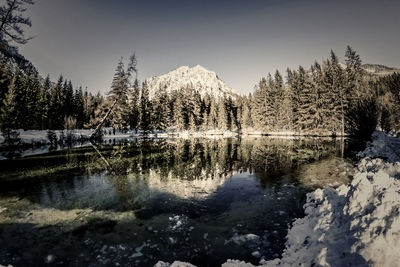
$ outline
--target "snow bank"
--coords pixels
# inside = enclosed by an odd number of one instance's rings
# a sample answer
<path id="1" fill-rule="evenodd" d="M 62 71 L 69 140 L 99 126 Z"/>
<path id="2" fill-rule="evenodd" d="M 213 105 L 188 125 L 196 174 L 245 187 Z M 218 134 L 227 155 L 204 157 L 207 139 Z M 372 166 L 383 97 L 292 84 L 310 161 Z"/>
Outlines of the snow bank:
<path id="1" fill-rule="evenodd" d="M 46 144 L 50 143 L 48 136 L 48 130 L 24 130 L 20 129 L 19 131 L 18 129 L 20 141 L 25 144 Z M 56 136 L 58 140 L 63 133 L 65 137 L 68 134 L 72 134 L 76 138 L 82 138 L 89 139 L 93 131 L 92 129 L 77 129 L 73 130 L 51 130 Z M 103 128 L 103 139 L 110 139 L 117 138 L 115 139 L 128 138 L 134 135 L 129 132 L 123 132 L 119 130 L 115 130 L 115 134 L 112 130 L 112 128 Z M 4 142 L 4 137 L 0 133 L 0 144 Z"/>
<path id="2" fill-rule="evenodd" d="M 400 139 L 391 137 L 376 131 L 373 136 L 373 140 L 364 151 L 359 153 L 361 159 L 356 169 L 353 181 L 347 186 L 343 185 L 335 190 L 329 187 L 325 187 L 308 194 L 306 203 L 304 206 L 306 217 L 295 220 L 287 236 L 286 248 L 281 257 L 270 261 L 260 260 L 260 266 L 352 266 L 356 265 L 387 266 L 398 266 L 400 258 Z M 238 266 L 255 266 L 251 264 L 235 260 L 229 260 L 221 266 L 227 267 Z"/>
<path id="3" fill-rule="evenodd" d="M 20 133 L 19 137 L 21 142 L 27 144 L 36 144 L 38 143 L 43 144 L 47 144 L 49 143 L 48 134 L 48 130 L 23 130 L 21 129 L 17 131 Z M 82 137 L 89 138 L 92 131 L 88 130 L 81 129 L 79 130 L 69 130 L 71 131 L 63 130 L 65 131 L 59 130 L 52 130 L 56 135 L 58 139 L 59 139 L 62 133 L 65 135 L 69 133 L 73 134 L 76 137 Z M 0 133 L 0 143 L 4 143 L 4 138 Z"/>

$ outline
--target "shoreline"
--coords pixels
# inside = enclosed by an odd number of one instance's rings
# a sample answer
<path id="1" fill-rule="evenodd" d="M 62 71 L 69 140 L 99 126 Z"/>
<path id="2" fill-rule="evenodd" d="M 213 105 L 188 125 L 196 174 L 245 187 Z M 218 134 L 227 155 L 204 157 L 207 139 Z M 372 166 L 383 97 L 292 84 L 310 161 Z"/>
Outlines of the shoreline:
<path id="1" fill-rule="evenodd" d="M 116 138 L 166 138 L 170 137 L 177 138 L 197 138 L 218 137 L 223 138 L 238 137 L 236 138 L 245 137 L 287 137 L 294 138 L 301 137 L 310 138 L 314 137 L 319 138 L 351 138 L 352 136 L 347 134 L 343 135 L 327 132 L 313 133 L 288 131 L 282 132 L 264 132 L 257 130 L 245 131 L 237 130 L 233 131 L 229 130 L 209 130 L 190 132 L 192 131 L 186 130 L 177 132 L 173 131 L 160 132 L 156 131 L 145 133 L 129 131 L 122 131 L 117 129 L 113 134 L 112 132 L 112 128 L 103 128 L 103 138 L 109 139 Z M 74 139 L 78 139 L 89 140 L 94 129 L 53 130 L 26 130 L 18 129 L 19 137 L 22 144 L 28 144 L 30 145 L 50 143 L 48 136 L 49 131 L 53 132 L 58 139 L 63 135 L 64 140 L 70 133 Z M 4 137 L 0 132 L 0 144 L 4 142 Z"/>
<path id="2" fill-rule="evenodd" d="M 341 140 L 352 139 L 352 136 L 337 136 L 327 135 L 303 134 L 296 132 L 278 132 L 264 133 L 257 131 L 249 131 L 245 132 L 212 130 L 204 131 L 199 131 L 192 133 L 190 131 L 172 132 L 153 132 L 146 134 L 135 132 L 123 131 L 117 130 L 113 133 L 113 128 L 103 128 L 102 143 L 106 144 L 112 142 L 112 140 L 119 141 L 128 141 L 147 140 L 180 139 L 184 140 L 195 139 L 201 139 L 250 138 L 272 138 L 293 140 L 312 139 L 327 139 L 325 140 L 337 139 Z M 50 141 L 48 134 L 49 130 L 16 130 L 19 135 L 18 144 L 10 146 L 4 143 L 4 138 L 0 133 L 0 161 L 9 158 L 4 154 L 15 151 L 21 157 L 44 154 L 50 150 L 57 151 L 62 150 L 67 148 L 84 147 L 91 145 L 90 137 L 93 130 L 89 129 L 63 130 L 51 130 L 54 139 Z"/>

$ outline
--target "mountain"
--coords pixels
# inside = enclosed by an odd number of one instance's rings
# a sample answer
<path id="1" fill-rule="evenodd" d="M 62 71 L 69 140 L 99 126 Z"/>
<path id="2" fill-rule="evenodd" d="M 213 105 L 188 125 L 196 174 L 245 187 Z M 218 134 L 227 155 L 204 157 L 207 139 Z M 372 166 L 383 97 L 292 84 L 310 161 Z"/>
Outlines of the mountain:
<path id="1" fill-rule="evenodd" d="M 369 74 L 373 76 L 383 76 L 390 75 L 396 72 L 400 73 L 400 69 L 398 68 L 388 67 L 383 65 L 377 64 L 363 64 L 361 67 Z"/>
<path id="2" fill-rule="evenodd" d="M 149 95 L 152 99 L 161 88 L 165 88 L 168 93 L 179 90 L 190 85 L 203 97 L 207 94 L 213 96 L 217 99 L 223 97 L 231 97 L 234 99 L 239 95 L 222 81 L 215 72 L 209 70 L 199 65 L 193 66 L 195 67 L 182 66 L 163 75 L 152 77 L 146 80 L 149 90 Z"/>
<path id="3" fill-rule="evenodd" d="M 400 68 L 389 67 L 384 65 L 378 64 L 364 64 L 360 66 L 362 67 L 361 68 L 368 77 L 373 78 L 386 76 L 390 75 L 394 73 L 400 73 Z M 339 62 L 339 66 L 344 70 L 347 68 L 346 64 Z M 310 76 L 311 74 L 311 69 L 306 72 L 308 72 Z"/>

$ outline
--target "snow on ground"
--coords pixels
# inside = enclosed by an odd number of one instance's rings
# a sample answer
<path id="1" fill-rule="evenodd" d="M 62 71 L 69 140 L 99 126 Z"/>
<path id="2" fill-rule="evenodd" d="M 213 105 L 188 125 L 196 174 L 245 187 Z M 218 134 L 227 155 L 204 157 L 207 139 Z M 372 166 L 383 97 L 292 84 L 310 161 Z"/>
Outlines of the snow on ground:
<path id="1" fill-rule="evenodd" d="M 156 132 L 158 131 L 151 132 L 146 135 L 146 138 L 158 138 L 177 137 L 185 139 L 194 138 L 214 138 L 235 137 L 239 135 L 236 131 L 222 130 L 215 130 L 199 131 L 191 132 L 187 130 L 183 131 L 176 131 L 172 129 L 167 132 Z M 48 138 L 48 130 L 24 130 L 20 129 L 19 131 L 18 129 L 20 141 L 25 144 L 49 144 L 50 142 Z M 139 138 L 144 137 L 143 133 L 139 132 L 131 131 L 122 131 L 117 129 L 116 128 L 114 132 L 112 128 L 102 128 L 103 134 L 103 139 L 107 140 L 110 139 L 120 139 Z M 58 140 L 63 133 L 65 137 L 68 134 L 72 134 L 76 138 L 83 138 L 88 139 L 92 133 L 94 129 L 78 129 L 74 130 L 52 130 L 56 135 Z M 0 144 L 4 142 L 4 138 L 0 133 Z"/>
<path id="2" fill-rule="evenodd" d="M 49 144 L 50 142 L 48 138 L 48 130 L 23 130 L 22 129 L 18 130 L 19 134 L 20 142 L 27 144 Z M 91 129 L 78 129 L 74 130 L 52 130 L 56 135 L 58 140 L 63 133 L 65 137 L 68 134 L 72 134 L 76 138 L 84 138 L 88 139 L 94 130 Z M 133 135 L 129 132 L 124 132 L 117 130 L 113 134 L 112 128 L 103 128 L 104 139 L 117 138 L 127 138 Z M 4 138 L 0 133 L 0 143 L 4 143 Z"/>
<path id="3" fill-rule="evenodd" d="M 136 131 L 123 131 L 118 129 L 114 129 L 110 127 L 102 128 L 103 134 L 103 139 L 107 141 L 111 139 L 124 139 L 129 140 L 137 138 L 149 138 L 153 139 L 162 138 L 180 138 L 184 139 L 199 138 L 217 139 L 224 138 L 238 137 L 241 135 L 251 137 L 259 137 L 265 135 L 273 137 L 278 137 L 284 139 L 296 139 L 309 138 L 309 135 L 293 132 L 272 132 L 266 133 L 255 129 L 231 130 L 221 130 L 217 129 L 201 130 L 197 130 L 193 132 L 186 130 L 178 131 L 172 127 L 165 131 L 152 131 L 144 136 L 142 132 Z M 48 136 L 48 130 L 23 130 L 18 130 L 21 143 L 26 144 L 43 145 L 50 144 Z M 70 134 L 76 139 L 81 140 L 89 138 L 93 131 L 93 129 L 77 129 L 73 130 L 51 130 L 55 134 L 58 141 L 63 134 L 65 138 Z M 331 138 L 331 134 L 322 134 L 319 138 L 327 137 Z M 0 134 L 0 146 L 4 141 L 4 137 Z"/>
<path id="4" fill-rule="evenodd" d="M 102 128 L 104 143 L 111 143 L 112 140 L 119 140 L 134 141 L 141 138 L 153 139 L 172 138 L 190 139 L 193 138 L 202 138 L 215 139 L 231 137 L 237 137 L 238 133 L 234 131 L 211 130 L 191 132 L 186 130 L 184 131 L 176 131 L 172 128 L 167 131 L 168 132 L 154 131 L 149 133 L 144 136 L 143 133 L 135 131 L 123 131 L 118 129 L 114 129 L 110 127 Z M 48 135 L 48 130 L 17 130 L 19 134 L 19 140 L 23 145 L 28 145 L 29 149 L 22 150 L 19 156 L 23 157 L 42 154 L 48 152 L 51 145 Z M 73 143 L 73 147 L 89 146 L 90 144 L 89 139 L 94 129 L 76 129 L 74 130 L 52 130 L 58 142 L 64 137 L 64 143 L 67 139 L 67 136 L 72 136 L 73 140 L 79 141 Z M 3 136 L 0 132 L 0 147 L 5 146 Z M 0 155 L 0 160 L 4 160 L 8 158 L 1 154 Z M 56 150 L 60 150 L 64 149 L 64 146 L 57 146 Z"/>
<path id="5" fill-rule="evenodd" d="M 23 130 L 22 129 L 18 130 L 19 134 L 19 137 L 22 143 L 29 144 L 38 143 L 45 144 L 49 143 L 48 134 L 48 130 Z M 69 132 L 71 132 L 74 136 L 79 137 L 84 137 L 89 138 L 90 135 L 92 131 L 88 130 L 81 129 L 79 130 L 73 130 L 69 131 L 65 130 L 64 131 L 60 130 L 52 130 L 56 135 L 58 139 L 60 138 L 62 131 L 65 135 Z M 4 138 L 1 134 L 0 137 L 0 143 L 4 142 Z"/>
<path id="6" fill-rule="evenodd" d="M 260 260 L 260 266 L 363 266 L 399 266 L 400 256 L 400 139 L 388 136 L 381 132 L 374 132 L 372 141 L 364 151 L 359 153 L 361 159 L 356 168 L 353 181 L 348 185 L 343 185 L 336 189 L 327 186 L 307 194 L 307 201 L 304 207 L 306 216 L 295 220 L 288 232 L 286 246 L 281 258 L 277 258 L 270 261 Z M 228 260 L 222 266 L 226 267 L 241 266 L 255 266 L 251 264 L 235 260 Z M 156 266 L 192 266 L 179 262 L 175 262 L 171 265 L 160 261 Z"/>

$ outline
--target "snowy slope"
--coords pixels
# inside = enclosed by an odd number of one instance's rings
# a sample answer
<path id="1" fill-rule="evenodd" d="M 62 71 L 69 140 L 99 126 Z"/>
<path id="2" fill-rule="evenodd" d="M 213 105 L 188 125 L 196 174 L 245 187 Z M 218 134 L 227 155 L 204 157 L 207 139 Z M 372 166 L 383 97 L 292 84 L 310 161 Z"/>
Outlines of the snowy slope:
<path id="1" fill-rule="evenodd" d="M 215 72 L 206 69 L 199 65 L 193 66 L 195 67 L 182 66 L 166 74 L 150 78 L 146 80 L 149 90 L 149 94 L 150 98 L 153 98 L 161 88 L 165 88 L 167 93 L 169 93 L 191 85 L 197 90 L 203 98 L 207 93 L 217 99 L 221 97 L 226 97 L 230 96 L 234 98 L 238 95 L 219 78 Z"/>
<path id="2" fill-rule="evenodd" d="M 269 261 L 261 260 L 259 266 L 389 266 L 399 266 L 400 256 L 400 139 L 388 136 L 381 132 L 375 132 L 373 136 L 374 141 L 358 156 L 362 158 L 357 166 L 353 181 L 348 185 L 343 185 L 335 190 L 328 186 L 307 194 L 307 201 L 304 206 L 306 217 L 295 220 L 288 232 L 286 246 L 281 258 Z M 252 264 L 235 260 L 228 260 L 221 266 L 226 267 L 252 267 Z M 180 262 L 176 265 L 160 262 L 158 266 L 191 266 Z"/>
<path id="3" fill-rule="evenodd" d="M 369 74 L 375 76 L 383 76 L 390 75 L 396 72 L 400 72 L 400 69 L 386 66 L 378 64 L 364 64 L 360 67 L 364 70 Z"/>

